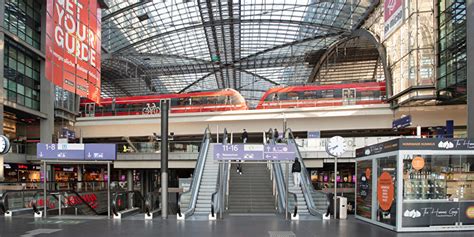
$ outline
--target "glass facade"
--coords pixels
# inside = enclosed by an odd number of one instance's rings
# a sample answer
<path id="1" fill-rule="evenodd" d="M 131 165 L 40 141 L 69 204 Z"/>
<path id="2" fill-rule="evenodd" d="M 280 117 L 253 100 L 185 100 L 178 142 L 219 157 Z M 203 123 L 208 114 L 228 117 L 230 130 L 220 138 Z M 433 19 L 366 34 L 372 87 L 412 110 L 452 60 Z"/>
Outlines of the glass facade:
<path id="1" fill-rule="evenodd" d="M 35 110 L 39 110 L 40 108 L 40 62 L 34 54 L 23 46 L 17 44 L 6 37 L 5 39 L 4 58 L 4 88 L 5 92 L 4 95 L 5 99 Z"/>
<path id="2" fill-rule="evenodd" d="M 425 100 L 431 100 L 436 98 L 436 93 L 434 88 L 436 80 L 435 69 L 436 50 L 434 15 L 434 2 L 423 0 L 403 0 L 403 5 L 404 16 L 402 25 L 396 29 L 387 37 L 384 36 L 384 3 L 386 0 L 380 3 L 379 5 L 367 20 L 363 27 L 381 39 L 382 42 L 386 49 L 388 63 L 392 76 L 392 84 L 393 96 L 398 98 L 393 101 L 394 105 L 401 105 L 418 98 Z"/>
<path id="3" fill-rule="evenodd" d="M 437 92 L 439 100 L 447 103 L 466 103 L 467 64 L 466 53 L 466 0 L 439 0 L 439 14 L 438 18 L 439 30 L 438 38 L 439 60 L 437 84 Z"/>
<path id="4" fill-rule="evenodd" d="M 28 44 L 40 50 L 41 42 L 41 1 L 31 0 L 5 0 L 5 6 L 4 25 L 5 29 L 14 34 Z"/>

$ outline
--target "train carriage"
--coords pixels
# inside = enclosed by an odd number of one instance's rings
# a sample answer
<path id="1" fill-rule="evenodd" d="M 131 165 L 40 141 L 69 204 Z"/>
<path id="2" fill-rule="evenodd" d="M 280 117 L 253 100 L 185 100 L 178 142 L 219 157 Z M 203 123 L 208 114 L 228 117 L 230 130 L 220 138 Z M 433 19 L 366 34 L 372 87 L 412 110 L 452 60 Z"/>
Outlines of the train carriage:
<path id="1" fill-rule="evenodd" d="M 243 97 L 236 91 L 232 89 L 223 89 L 225 90 L 213 91 L 196 92 L 177 94 L 169 94 L 125 97 L 111 98 L 105 98 L 101 100 L 101 104 L 99 105 L 85 98 L 81 99 L 80 108 L 82 117 L 105 116 L 143 115 L 147 115 L 158 114 L 161 100 L 169 99 L 171 103 L 170 109 L 170 113 L 214 112 L 220 111 L 247 110 L 247 106 Z"/>
<path id="2" fill-rule="evenodd" d="M 369 82 L 365 83 L 340 84 L 326 85 L 310 85 L 300 86 L 278 87 L 272 88 L 267 91 L 261 99 L 256 109 L 298 108 L 309 107 L 332 106 L 352 105 L 375 104 L 384 103 L 385 97 L 385 82 Z"/>

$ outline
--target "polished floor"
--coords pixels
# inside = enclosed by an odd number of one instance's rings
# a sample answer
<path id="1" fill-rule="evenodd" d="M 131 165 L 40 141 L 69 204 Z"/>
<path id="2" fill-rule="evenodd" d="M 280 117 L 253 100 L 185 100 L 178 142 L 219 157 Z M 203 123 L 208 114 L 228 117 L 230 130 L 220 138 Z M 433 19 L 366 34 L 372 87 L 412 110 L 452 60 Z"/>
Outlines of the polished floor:
<path id="1" fill-rule="evenodd" d="M 122 220 L 88 219 L 71 217 L 38 219 L 20 216 L 11 218 L 0 217 L 0 237 L 9 236 L 38 236 L 43 237 L 66 236 L 70 237 L 83 236 L 92 237 L 101 236 L 157 236 L 176 237 L 180 236 L 193 237 L 225 236 L 234 237 L 291 237 L 295 236 L 332 237 L 416 237 L 445 236 L 449 233 L 410 233 L 400 234 L 369 224 L 353 219 L 338 221 L 288 221 L 276 216 L 229 216 L 222 220 L 214 221 L 177 221 L 175 216 L 171 216 L 168 220 L 157 219 L 150 221 L 131 219 Z M 474 232 L 450 232 L 448 237 L 474 236 Z"/>

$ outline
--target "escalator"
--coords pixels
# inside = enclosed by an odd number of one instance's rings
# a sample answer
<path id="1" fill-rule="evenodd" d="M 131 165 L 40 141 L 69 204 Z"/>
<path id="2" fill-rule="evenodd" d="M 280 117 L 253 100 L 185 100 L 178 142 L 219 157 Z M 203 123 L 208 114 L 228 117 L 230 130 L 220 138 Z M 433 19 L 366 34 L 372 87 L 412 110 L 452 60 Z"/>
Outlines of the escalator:
<path id="1" fill-rule="evenodd" d="M 296 156 L 301 164 L 301 187 L 294 187 L 290 189 L 297 194 L 303 195 L 298 200 L 298 207 L 301 208 L 300 213 L 303 214 L 307 213 L 310 215 L 322 218 L 322 216 L 326 211 L 329 205 L 326 194 L 321 191 L 315 190 L 311 182 L 311 178 L 304 163 L 304 159 L 302 158 L 301 153 L 293 135 L 292 131 L 288 128 L 286 132 L 288 136 L 287 142 L 289 146 L 294 146 L 296 152 Z M 291 175 L 288 177 L 291 184 L 293 183 L 293 176 Z M 306 206 L 306 210 L 302 208 Z"/>
<path id="2" fill-rule="evenodd" d="M 193 175 L 193 179 L 191 183 L 190 188 L 187 192 L 182 193 L 179 197 L 178 204 L 178 219 L 184 220 L 186 218 L 194 215 L 195 216 L 208 217 L 211 213 L 213 208 L 212 205 L 214 193 L 219 189 L 220 183 L 218 182 L 219 170 L 219 164 L 213 158 L 214 153 L 210 130 L 207 128 L 205 132 L 201 143 L 201 147 L 194 171 Z"/>
<path id="3" fill-rule="evenodd" d="M 107 191 L 95 192 L 87 192 L 81 193 L 71 190 L 47 191 L 45 196 L 44 190 L 39 190 L 36 194 L 32 201 L 32 205 L 35 210 L 44 211 L 45 204 L 47 212 L 46 215 L 80 215 L 89 216 L 106 215 L 108 210 L 107 203 Z"/>
<path id="4" fill-rule="evenodd" d="M 301 166 L 301 179 L 300 188 L 293 185 L 293 175 L 283 171 L 284 169 L 283 164 L 277 162 L 273 163 L 273 168 L 275 176 L 277 188 L 279 191 L 278 201 L 286 197 L 280 192 L 284 192 L 288 182 L 288 191 L 290 195 L 288 198 L 289 206 L 289 210 L 296 210 L 300 217 L 305 218 L 314 217 L 321 220 L 323 214 L 325 213 L 329 204 L 326 197 L 326 194 L 320 191 L 315 190 L 310 180 L 310 178 L 300 152 L 290 128 L 286 132 L 288 139 L 284 140 L 289 146 L 293 146 L 296 152 L 296 156 L 300 162 Z M 276 143 L 276 139 L 271 130 L 269 130 L 268 138 L 268 142 L 272 144 Z M 278 204 L 280 209 L 283 203 L 280 201 Z M 289 164 L 289 169 L 291 169 L 291 164 Z"/>
<path id="5" fill-rule="evenodd" d="M 34 203 L 35 197 L 43 190 L 35 189 L 30 189 L 26 190 L 7 190 L 0 193 L 0 214 L 6 215 L 6 216 L 31 215 L 36 212 Z"/>

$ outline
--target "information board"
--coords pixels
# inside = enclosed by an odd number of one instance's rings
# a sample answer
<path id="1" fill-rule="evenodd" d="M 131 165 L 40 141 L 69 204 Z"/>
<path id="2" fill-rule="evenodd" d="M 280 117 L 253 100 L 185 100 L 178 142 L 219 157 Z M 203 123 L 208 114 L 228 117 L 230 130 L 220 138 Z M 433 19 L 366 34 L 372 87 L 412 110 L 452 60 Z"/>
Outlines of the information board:
<path id="1" fill-rule="evenodd" d="M 41 160 L 103 160 L 116 160 L 116 154 L 117 150 L 115 144 L 51 144 L 37 143 L 37 158 Z"/>
<path id="2" fill-rule="evenodd" d="M 255 161 L 272 160 L 276 161 L 285 160 L 295 160 L 295 150 L 293 146 L 285 144 L 270 145 L 248 144 L 230 144 L 226 145 L 218 144 L 214 144 L 214 160 L 242 160 Z"/>

